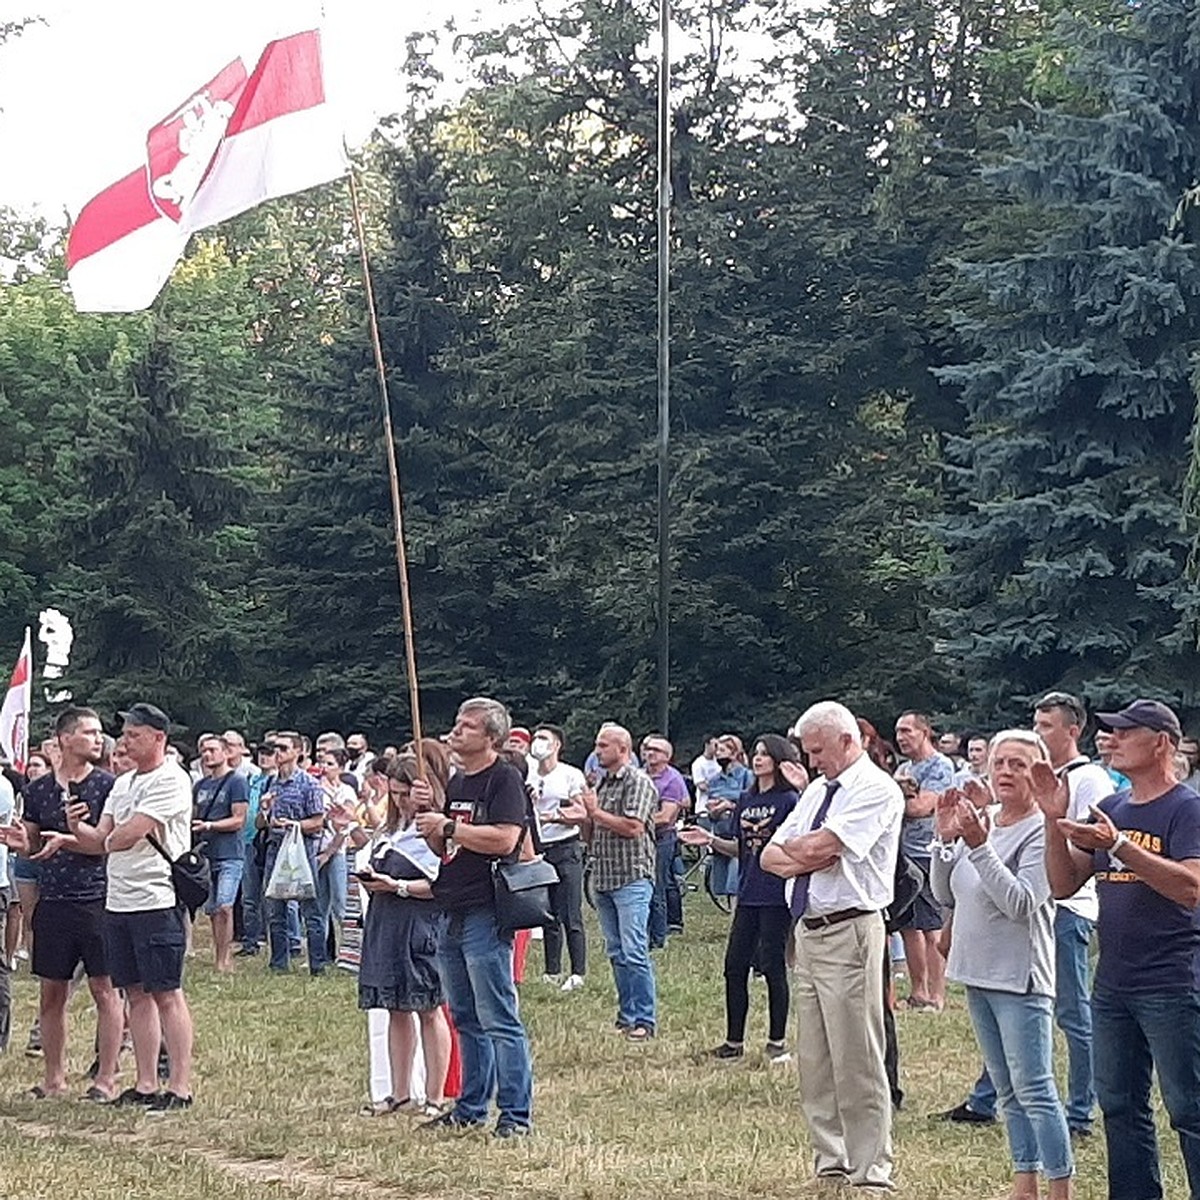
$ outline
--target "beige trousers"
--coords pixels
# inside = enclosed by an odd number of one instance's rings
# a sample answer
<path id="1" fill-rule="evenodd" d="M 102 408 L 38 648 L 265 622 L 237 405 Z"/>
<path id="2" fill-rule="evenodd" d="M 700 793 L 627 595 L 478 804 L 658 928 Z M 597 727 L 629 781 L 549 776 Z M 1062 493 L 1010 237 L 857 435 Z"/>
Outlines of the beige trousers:
<path id="1" fill-rule="evenodd" d="M 796 929 L 792 1003 L 796 1016 L 801 1105 L 809 1129 L 817 1174 L 844 1172 L 852 1183 L 889 1184 L 893 1165 L 891 1138 L 891 1098 L 884 1065 L 884 1037 L 882 985 L 885 932 L 881 914 L 874 913 L 812 931 L 799 924 Z"/>

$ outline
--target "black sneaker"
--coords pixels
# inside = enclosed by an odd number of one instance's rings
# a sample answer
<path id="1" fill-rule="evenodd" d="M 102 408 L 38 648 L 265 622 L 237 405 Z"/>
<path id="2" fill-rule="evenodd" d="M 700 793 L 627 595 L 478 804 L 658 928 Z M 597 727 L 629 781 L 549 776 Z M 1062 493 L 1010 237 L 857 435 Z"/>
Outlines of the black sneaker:
<path id="1" fill-rule="evenodd" d="M 474 1121 L 463 1118 L 452 1109 L 451 1110 L 421 1124 L 418 1128 L 432 1130 L 464 1131 L 482 1128 L 486 1122 L 480 1120 Z"/>
<path id="2" fill-rule="evenodd" d="M 510 1139 L 530 1136 L 530 1126 L 508 1121 L 500 1121 L 496 1126 L 493 1132 L 493 1136 L 498 1139 Z"/>
<path id="3" fill-rule="evenodd" d="M 43 1055 L 43 1050 L 39 1033 L 31 1031 L 28 1040 L 24 1053 L 28 1058 L 41 1058 Z"/>
<path id="4" fill-rule="evenodd" d="M 726 1060 L 730 1060 L 740 1058 L 744 1056 L 744 1046 L 739 1045 L 735 1046 L 727 1042 L 724 1042 L 710 1052 L 710 1056 L 717 1059 Z"/>
<path id="5" fill-rule="evenodd" d="M 134 1087 L 129 1087 L 120 1093 L 112 1103 L 117 1107 L 134 1106 L 150 1107 L 158 1102 L 158 1093 L 144 1093 L 139 1091 Z"/>
<path id="6" fill-rule="evenodd" d="M 234 952 L 234 957 L 253 957 L 259 955 L 259 948 L 256 946 L 246 946 L 244 945 Z"/>
<path id="7" fill-rule="evenodd" d="M 189 1109 L 193 1104 L 193 1097 L 189 1095 L 185 1097 L 168 1090 L 156 1096 L 149 1107 L 151 1113 L 156 1114 Z"/>
<path id="8" fill-rule="evenodd" d="M 930 1119 L 946 1121 L 954 1123 L 993 1125 L 996 1121 L 996 1116 L 978 1113 L 964 1102 L 949 1110 L 932 1114 Z"/>

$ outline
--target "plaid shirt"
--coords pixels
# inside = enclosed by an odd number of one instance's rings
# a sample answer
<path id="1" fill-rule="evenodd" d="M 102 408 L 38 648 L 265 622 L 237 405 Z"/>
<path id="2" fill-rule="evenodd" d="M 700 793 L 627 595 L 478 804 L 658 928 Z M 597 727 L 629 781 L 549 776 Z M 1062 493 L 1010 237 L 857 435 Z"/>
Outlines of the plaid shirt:
<path id="1" fill-rule="evenodd" d="M 638 820 L 643 824 L 643 832 L 635 838 L 624 837 L 594 822 L 591 846 L 594 888 L 600 892 L 610 892 L 639 879 L 654 879 L 656 858 L 653 818 L 659 803 L 658 793 L 651 779 L 641 770 L 628 763 L 614 774 L 607 773 L 597 788 L 598 807 L 608 813 Z"/>

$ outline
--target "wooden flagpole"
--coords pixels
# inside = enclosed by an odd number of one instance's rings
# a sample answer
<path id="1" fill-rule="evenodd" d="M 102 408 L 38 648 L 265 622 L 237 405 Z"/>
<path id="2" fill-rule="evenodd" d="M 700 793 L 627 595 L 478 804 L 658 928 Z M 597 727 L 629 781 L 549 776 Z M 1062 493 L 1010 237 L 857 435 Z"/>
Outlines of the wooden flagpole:
<path id="1" fill-rule="evenodd" d="M 403 505 L 384 359 L 378 324 L 374 294 L 363 222 L 353 167 L 348 174 L 352 210 L 361 259 L 372 343 L 379 389 L 390 487 L 396 556 L 406 653 L 407 676 L 413 736 L 419 777 L 425 779 L 425 762 L 422 743 L 423 738 L 406 547 L 403 525 Z"/>

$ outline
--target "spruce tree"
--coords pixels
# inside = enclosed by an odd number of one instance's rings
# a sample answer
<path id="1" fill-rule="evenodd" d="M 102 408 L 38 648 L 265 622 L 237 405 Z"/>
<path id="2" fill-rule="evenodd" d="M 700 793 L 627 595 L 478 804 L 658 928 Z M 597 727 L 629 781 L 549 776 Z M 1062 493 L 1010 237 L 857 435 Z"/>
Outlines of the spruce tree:
<path id="1" fill-rule="evenodd" d="M 1183 578 L 1188 548 L 1180 523 L 1180 497 L 1194 403 L 1192 376 L 1200 331 L 1200 268 L 1191 219 L 1180 220 L 1180 206 L 1197 178 L 1200 126 L 1200 11 L 1182 0 L 1147 0 L 1132 10 L 1115 4 L 1106 22 L 1069 21 L 1064 28 L 1071 96 L 1013 131 L 1010 152 L 987 176 L 1008 203 L 961 269 L 969 289 L 956 322 L 971 356 L 942 377 L 961 387 L 968 428 L 948 445 L 956 511 L 941 525 L 950 564 L 941 585 L 944 652 L 959 662 L 977 718 L 1023 717 L 1032 698 L 1052 686 L 1080 692 L 1094 705 L 1113 705 L 1147 694 L 1195 709 L 1198 674 L 1194 648 L 1197 590 Z"/>

